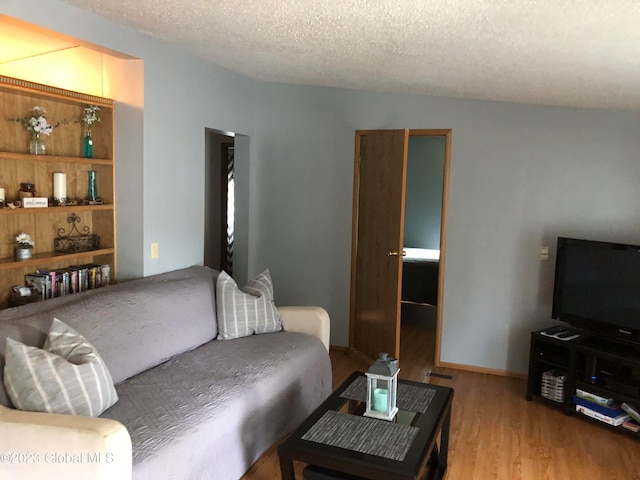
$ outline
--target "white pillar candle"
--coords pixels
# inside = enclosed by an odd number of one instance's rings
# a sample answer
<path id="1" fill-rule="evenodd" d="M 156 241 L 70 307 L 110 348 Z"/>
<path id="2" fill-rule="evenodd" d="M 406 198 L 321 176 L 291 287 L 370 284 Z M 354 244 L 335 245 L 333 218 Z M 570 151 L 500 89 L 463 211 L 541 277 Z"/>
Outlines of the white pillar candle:
<path id="1" fill-rule="evenodd" d="M 66 173 L 54 172 L 53 175 L 53 197 L 56 199 L 67 199 L 66 186 Z"/>
<path id="2" fill-rule="evenodd" d="M 4 202 L 5 200 L 5 189 L 0 187 L 0 202 Z"/>

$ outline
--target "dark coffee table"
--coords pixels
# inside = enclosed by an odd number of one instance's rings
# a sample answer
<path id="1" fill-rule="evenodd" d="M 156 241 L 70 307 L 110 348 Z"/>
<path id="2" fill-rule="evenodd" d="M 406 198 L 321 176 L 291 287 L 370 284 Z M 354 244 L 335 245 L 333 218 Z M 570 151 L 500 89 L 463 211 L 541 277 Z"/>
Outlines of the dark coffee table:
<path id="1" fill-rule="evenodd" d="M 295 480 L 293 461 L 298 461 L 349 475 L 353 475 L 373 480 L 442 479 L 446 470 L 451 409 L 454 392 L 451 388 L 403 380 L 398 381 L 398 405 L 400 411 L 392 422 L 362 416 L 365 409 L 366 381 L 363 373 L 355 372 L 322 403 L 278 448 L 282 480 Z"/>

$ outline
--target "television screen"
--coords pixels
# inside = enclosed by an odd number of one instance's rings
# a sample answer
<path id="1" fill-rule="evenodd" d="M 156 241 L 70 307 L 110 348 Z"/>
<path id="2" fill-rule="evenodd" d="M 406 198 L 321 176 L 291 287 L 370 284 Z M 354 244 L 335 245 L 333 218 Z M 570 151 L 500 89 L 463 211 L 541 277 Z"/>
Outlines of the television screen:
<path id="1" fill-rule="evenodd" d="M 640 341 L 640 246 L 565 238 L 561 236 L 558 240 L 552 317 L 569 323 L 575 327 L 593 331 L 633 341 Z"/>

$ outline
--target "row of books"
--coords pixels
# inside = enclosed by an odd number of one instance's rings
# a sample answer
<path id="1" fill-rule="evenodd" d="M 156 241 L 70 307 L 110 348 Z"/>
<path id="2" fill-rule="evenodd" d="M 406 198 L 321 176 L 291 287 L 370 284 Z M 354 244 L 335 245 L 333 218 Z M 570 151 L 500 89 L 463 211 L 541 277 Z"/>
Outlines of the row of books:
<path id="1" fill-rule="evenodd" d="M 63 269 L 49 270 L 40 269 L 30 274 L 25 274 L 25 286 L 29 287 L 35 295 L 39 296 L 43 300 L 59 297 L 107 286 L 110 284 L 110 265 L 106 264 L 86 264 L 84 265 L 73 265 Z"/>
<path id="2" fill-rule="evenodd" d="M 610 398 L 605 398 L 583 390 L 577 389 L 573 399 L 577 413 L 578 412 L 613 426 L 622 426 L 636 433 L 640 431 L 640 407 L 626 403 L 618 403 Z"/>

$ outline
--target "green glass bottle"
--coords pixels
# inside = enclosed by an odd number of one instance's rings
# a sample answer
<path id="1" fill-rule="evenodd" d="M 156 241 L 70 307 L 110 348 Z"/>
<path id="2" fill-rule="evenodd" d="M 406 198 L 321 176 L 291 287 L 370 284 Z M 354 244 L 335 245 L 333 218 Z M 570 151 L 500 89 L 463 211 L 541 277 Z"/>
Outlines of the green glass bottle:
<path id="1" fill-rule="evenodd" d="M 83 146 L 84 156 L 86 158 L 93 158 L 93 143 L 90 130 L 87 130 L 86 134 L 84 138 Z"/>

